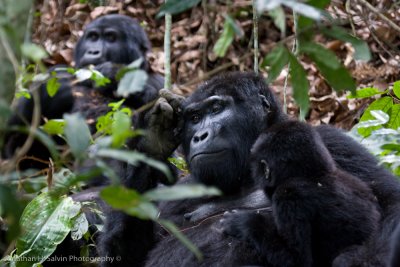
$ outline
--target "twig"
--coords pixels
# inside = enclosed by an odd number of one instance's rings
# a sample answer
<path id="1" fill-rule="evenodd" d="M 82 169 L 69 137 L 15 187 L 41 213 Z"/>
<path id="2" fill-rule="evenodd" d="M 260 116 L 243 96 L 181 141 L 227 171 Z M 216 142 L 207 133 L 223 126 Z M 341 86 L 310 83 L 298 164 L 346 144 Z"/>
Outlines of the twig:
<path id="1" fill-rule="evenodd" d="M 1 44 L 4 48 L 9 59 L 13 67 L 15 75 L 17 75 L 19 71 L 19 66 L 18 61 L 13 51 L 3 30 L 0 27 L 0 40 Z"/>
<path id="2" fill-rule="evenodd" d="M 206 79 L 207 79 L 213 75 L 222 71 L 236 64 L 232 63 L 234 62 L 231 62 L 227 63 L 206 73 L 200 77 L 194 79 L 182 85 L 178 85 L 178 89 L 180 87 L 187 87 L 198 83 Z M 239 61 L 243 60 L 247 58 L 253 54 L 251 53 L 246 53 L 246 54 L 239 58 Z"/>
<path id="3" fill-rule="evenodd" d="M 28 136 L 25 142 L 21 148 L 17 149 L 17 150 L 13 158 L 8 161 L 5 167 L 6 172 L 14 168 L 16 162 L 28 152 L 32 145 L 34 140 L 36 131 L 40 123 L 41 113 L 41 106 L 39 94 L 37 88 L 38 90 L 39 85 L 35 85 L 32 91 L 32 95 L 34 102 L 33 114 Z"/>
<path id="4" fill-rule="evenodd" d="M 171 30 L 172 18 L 171 14 L 167 13 L 165 15 L 165 27 L 164 42 L 164 46 L 165 60 L 164 67 L 165 77 L 164 88 L 170 90 L 172 86 L 171 85 L 171 34 Z M 167 0 L 164 1 L 167 2 Z"/>
<path id="5" fill-rule="evenodd" d="M 354 36 L 356 36 L 356 32 L 353 19 L 351 15 L 350 16 L 351 6 L 351 0 L 347 0 L 345 4 L 345 7 L 349 20 L 352 30 Z"/>
<path id="6" fill-rule="evenodd" d="M 259 64 L 258 59 L 259 51 L 258 25 L 258 16 L 256 6 L 256 1 L 254 0 L 252 1 L 253 9 L 253 31 L 254 39 L 253 37 L 254 47 L 254 72 L 257 73 L 258 73 Z"/>
<path id="7" fill-rule="evenodd" d="M 400 33 L 400 27 L 395 23 L 387 17 L 380 12 L 379 10 L 374 7 L 369 3 L 365 0 L 357 0 L 360 2 L 366 7 L 372 11 L 374 13 L 388 24 L 394 29 Z"/>

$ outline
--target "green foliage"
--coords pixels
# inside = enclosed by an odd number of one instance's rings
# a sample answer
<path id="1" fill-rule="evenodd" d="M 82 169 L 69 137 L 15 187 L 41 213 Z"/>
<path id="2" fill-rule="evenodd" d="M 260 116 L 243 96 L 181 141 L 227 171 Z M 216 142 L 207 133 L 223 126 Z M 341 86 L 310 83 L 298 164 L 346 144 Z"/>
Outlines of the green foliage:
<path id="1" fill-rule="evenodd" d="M 395 82 L 393 88 L 394 96 L 386 96 L 376 99 L 366 110 L 362 116 L 359 123 L 355 125 L 351 132 L 354 137 L 367 146 L 372 153 L 377 156 L 384 165 L 391 169 L 394 174 L 400 177 L 400 104 L 398 104 L 398 100 L 394 99 L 399 96 L 395 93 L 399 85 L 399 82 Z M 374 88 L 364 88 L 357 91 L 355 95 L 364 98 L 368 96 L 376 96 L 389 92 L 389 90 L 382 92 Z"/>
<path id="2" fill-rule="evenodd" d="M 284 6 L 289 7 L 300 16 L 295 16 L 296 22 L 296 28 L 297 48 L 295 52 L 291 52 L 281 45 L 273 49 L 263 60 L 262 67 L 269 67 L 268 76 L 268 81 L 271 82 L 277 78 L 284 67 L 290 61 L 290 68 L 295 68 L 295 70 L 289 70 L 292 84 L 294 97 L 300 108 L 300 117 L 304 118 L 308 110 L 309 105 L 308 96 L 308 82 L 306 77 L 306 73 L 299 62 L 293 60 L 302 56 L 306 56 L 313 61 L 321 73 L 334 90 L 348 90 L 354 93 L 356 88 L 356 83 L 344 66 L 342 65 L 333 52 L 321 45 L 312 41 L 317 29 L 328 37 L 335 38 L 352 44 L 355 49 L 355 59 L 368 60 L 371 58 L 369 49 L 366 43 L 347 33 L 343 28 L 336 26 L 325 26 L 315 23 L 324 16 L 324 11 L 320 10 L 330 3 L 330 0 L 310 0 L 305 4 L 290 0 L 275 0 L 271 1 L 263 0 L 257 0 L 258 11 L 273 10 L 271 16 L 275 18 L 275 23 L 281 23 L 282 15 L 276 18 L 276 9 Z M 279 27 L 282 31 L 284 27 Z"/>
<path id="3" fill-rule="evenodd" d="M 185 173 L 187 173 L 189 172 L 187 164 L 185 160 L 181 157 L 171 157 L 167 159 L 169 160 L 168 161 L 176 167 L 181 171 Z"/>
<path id="4" fill-rule="evenodd" d="M 140 58 L 123 68 L 117 73 L 116 78 L 119 82 L 117 92 L 117 96 L 127 97 L 131 94 L 141 92 L 144 88 L 148 79 L 148 75 L 146 71 L 139 69 L 144 59 Z"/>
<path id="5" fill-rule="evenodd" d="M 21 47 L 22 54 L 26 57 L 30 59 L 36 63 L 38 63 L 42 60 L 46 58 L 48 55 L 46 51 L 41 47 L 35 44 L 31 43 L 23 43 Z"/>
<path id="6" fill-rule="evenodd" d="M 64 133 L 65 121 L 66 120 L 60 119 L 51 119 L 53 120 L 49 120 L 41 127 L 42 129 L 43 130 L 50 135 L 61 135 Z"/>
<path id="7" fill-rule="evenodd" d="M 233 18 L 228 15 L 224 15 L 225 20 L 222 34 L 221 35 L 215 44 L 213 50 L 215 54 L 219 57 L 224 57 L 229 47 L 233 41 L 236 34 L 239 38 L 243 36 L 243 31 L 239 25 L 235 22 Z"/>
<path id="8" fill-rule="evenodd" d="M 64 129 L 66 140 L 72 152 L 76 159 L 83 159 L 85 153 L 91 142 L 91 136 L 89 128 L 82 116 L 76 113 L 74 114 L 64 114 L 65 125 Z"/>
<path id="9" fill-rule="evenodd" d="M 21 217 L 20 224 L 24 231 L 17 241 L 16 245 L 17 253 L 15 257 L 16 267 L 31 266 L 35 263 L 41 263 L 55 250 L 57 245 L 62 242 L 70 231 L 74 224 L 74 219 L 79 213 L 81 207 L 79 203 L 75 203 L 70 197 L 55 198 L 43 193 L 30 202 L 25 209 Z"/>

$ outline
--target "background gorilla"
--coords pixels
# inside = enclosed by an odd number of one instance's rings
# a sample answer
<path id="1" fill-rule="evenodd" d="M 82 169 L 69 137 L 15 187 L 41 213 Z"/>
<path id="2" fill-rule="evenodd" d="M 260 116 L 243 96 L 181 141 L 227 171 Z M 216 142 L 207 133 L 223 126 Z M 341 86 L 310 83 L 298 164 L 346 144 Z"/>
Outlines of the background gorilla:
<path id="1" fill-rule="evenodd" d="M 145 33 L 136 20 L 122 15 L 106 15 L 95 20 L 86 26 L 83 36 L 79 39 L 74 52 L 74 59 L 77 67 L 81 68 L 90 65 L 95 65 L 95 69 L 110 79 L 111 83 L 99 88 L 93 88 L 92 82 L 85 82 L 79 85 L 71 84 L 73 77 L 65 72 L 56 73 L 61 86 L 55 96 L 50 97 L 46 90 L 46 85 L 42 85 L 39 89 L 42 117 L 49 119 L 62 118 L 63 113 L 72 112 L 80 112 L 89 123 L 91 130 L 95 132 L 95 125 L 97 117 L 104 114 L 110 110 L 108 104 L 121 98 L 114 95 L 117 88 L 115 76 L 122 65 L 128 64 L 139 58 L 144 58 L 141 68 L 147 72 L 149 76 L 147 83 L 142 91 L 128 96 L 124 104 L 130 107 L 137 108 L 157 97 L 159 89 L 163 87 L 163 78 L 150 69 L 146 60 L 146 54 L 150 48 L 150 44 Z M 33 100 L 24 98 L 19 101 L 15 115 L 10 118 L 9 125 L 23 125 L 32 121 Z M 18 133 L 7 134 L 3 153 L 6 159 L 12 157 L 16 149 L 24 143 L 26 135 Z M 47 160 L 49 156 L 47 150 L 39 142 L 35 142 L 28 154 Z M 44 167 L 34 162 L 34 164 L 25 164 L 25 168 L 30 167 Z M 139 128 L 143 122 L 138 120 Z"/>
<path id="2" fill-rule="evenodd" d="M 115 266 L 234 266 L 247 264 L 262 265 L 261 255 L 251 248 L 248 243 L 222 234 L 218 220 L 222 217 L 217 215 L 207 218 L 195 224 L 184 220 L 184 215 L 205 206 L 226 202 L 229 210 L 229 201 L 240 198 L 254 191 L 254 182 L 250 177 L 250 149 L 252 144 L 265 127 L 271 126 L 286 119 L 272 93 L 266 86 L 262 77 L 247 73 L 234 73 L 214 78 L 205 83 L 183 103 L 183 149 L 192 174 L 180 182 L 185 183 L 201 182 L 219 187 L 226 195 L 216 198 L 206 198 L 160 203 L 161 217 L 174 221 L 204 254 L 204 261 L 198 262 L 194 257 L 178 240 L 149 221 L 142 221 L 116 211 L 108 215 L 104 233 L 98 246 L 101 256 L 121 256 L 122 260 Z M 388 257 L 387 250 L 389 237 L 400 220 L 400 185 L 394 176 L 377 164 L 377 160 L 355 141 L 340 131 L 327 126 L 322 126 L 316 128 L 337 166 L 367 183 L 377 198 L 383 217 L 382 224 L 371 239 L 377 246 L 373 248 L 375 258 L 384 262 Z M 128 185 L 143 191 L 155 186 L 145 168 L 140 166 L 133 170 L 127 181 L 133 181 Z M 263 222 L 248 231 L 261 232 L 267 226 Z M 255 217 L 237 216 L 238 223 L 247 224 L 247 220 Z M 271 242 L 281 242 L 272 236 Z M 171 109 L 180 110 L 176 106 L 172 105 Z M 103 263 L 103 266 L 111 266 L 111 263 Z M 171 103 L 173 97 L 165 102 Z M 266 217 L 272 216 L 267 212 Z M 165 151 L 164 157 L 168 156 Z"/>
<path id="3" fill-rule="evenodd" d="M 316 131 L 309 126 L 300 122 L 292 121 L 287 121 L 272 126 L 264 133 L 259 136 L 252 149 L 253 177 L 262 177 L 265 191 L 272 202 L 272 217 L 263 228 L 261 216 L 255 215 L 254 220 L 248 220 L 246 225 L 240 220 L 241 214 L 228 215 L 224 220 L 225 232 L 242 240 L 250 242 L 265 258 L 265 266 L 331 266 L 334 258 L 344 249 L 352 245 L 362 245 L 377 228 L 380 215 L 377 209 L 377 202 L 368 186 L 360 180 L 336 168 L 333 160 Z M 280 239 L 280 245 L 272 245 L 271 238 L 271 231 L 276 231 L 274 238 Z M 248 229 L 258 229 L 252 232 Z M 288 254 L 282 258 L 282 253 Z"/>

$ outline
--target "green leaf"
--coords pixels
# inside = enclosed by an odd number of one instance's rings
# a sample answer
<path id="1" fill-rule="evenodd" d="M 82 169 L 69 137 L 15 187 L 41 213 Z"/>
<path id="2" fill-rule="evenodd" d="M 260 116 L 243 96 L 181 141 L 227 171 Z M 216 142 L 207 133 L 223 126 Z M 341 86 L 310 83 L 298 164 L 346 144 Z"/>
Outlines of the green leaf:
<path id="1" fill-rule="evenodd" d="M 161 6 L 159 11 L 156 16 L 156 18 L 160 18 L 164 16 L 165 16 L 166 13 L 170 13 L 171 15 L 178 14 L 197 5 L 200 1 L 201 0 L 184 0 L 186 1 L 178 0 L 168 0 Z"/>
<path id="2" fill-rule="evenodd" d="M 203 185 L 173 185 L 175 186 L 158 188 L 146 192 L 143 196 L 153 201 L 165 201 L 178 200 L 190 198 L 196 198 L 206 196 L 216 196 L 221 195 L 221 191 L 214 187 L 207 187 Z"/>
<path id="3" fill-rule="evenodd" d="M 383 92 L 376 88 L 372 87 L 367 87 L 365 88 L 356 90 L 355 94 L 351 94 L 346 97 L 349 99 L 359 98 L 358 99 L 373 97 L 371 96 L 377 95 L 384 94 L 388 92 L 386 91 Z"/>
<path id="4" fill-rule="evenodd" d="M 284 11 L 282 7 L 278 6 L 276 8 L 269 10 L 268 15 L 272 18 L 275 25 L 281 32 L 283 37 L 284 36 L 286 35 L 286 19 Z"/>
<path id="5" fill-rule="evenodd" d="M 26 89 L 20 89 L 22 90 L 18 90 L 15 94 L 15 97 L 18 99 L 22 97 L 26 98 L 27 99 L 31 99 L 31 96 L 28 90 Z"/>
<path id="6" fill-rule="evenodd" d="M 400 144 L 385 144 L 380 148 L 387 150 L 400 152 Z"/>
<path id="7" fill-rule="evenodd" d="M 396 97 L 400 99 L 400 81 L 396 81 L 393 85 L 393 91 L 396 96 Z"/>
<path id="8" fill-rule="evenodd" d="M 26 207 L 21 217 L 20 224 L 25 231 L 19 238 L 16 243 L 17 254 L 20 258 L 16 260 L 16 267 L 30 267 L 35 263 L 41 263 L 55 251 L 57 245 L 61 243 L 70 231 L 73 223 L 73 219 L 79 212 L 81 207 L 79 203 L 75 203 L 70 197 L 53 198 L 45 193 L 43 193 L 31 201 Z M 37 259 L 33 261 L 24 261 L 25 258 Z"/>
<path id="9" fill-rule="evenodd" d="M 81 212 L 73 221 L 73 226 L 71 230 L 71 238 L 74 240 L 78 240 L 82 238 L 84 234 L 85 234 L 88 232 L 89 228 L 89 224 L 87 219 L 85 213 Z"/>
<path id="10" fill-rule="evenodd" d="M 390 118 L 390 119 L 386 126 L 388 128 L 397 130 L 400 126 L 400 104 L 396 104 L 392 106 L 389 112 Z"/>
<path id="11" fill-rule="evenodd" d="M 85 121 L 80 114 L 77 113 L 73 114 L 64 114 L 65 126 L 64 131 L 68 145 L 69 145 L 72 152 L 76 159 L 82 159 L 86 150 L 89 146 L 91 141 L 91 136 L 89 128 Z"/>
<path id="12" fill-rule="evenodd" d="M 112 158 L 129 163 L 129 164 L 136 165 L 140 162 L 144 163 L 156 169 L 157 169 L 167 176 L 169 179 L 173 179 L 173 178 L 168 167 L 163 163 L 148 157 L 144 154 L 140 153 L 136 151 L 128 151 L 112 149 L 101 149 L 97 151 L 96 155 L 101 157 L 105 157 Z"/>
<path id="13" fill-rule="evenodd" d="M 149 219 L 156 220 L 158 216 L 159 212 L 154 204 L 153 204 L 141 196 L 137 191 L 121 186 L 108 186 L 100 192 L 101 198 L 105 200 L 109 205 L 115 209 L 121 210 L 130 215 L 137 217 L 141 219 Z"/>
<path id="14" fill-rule="evenodd" d="M 321 20 L 324 14 L 323 11 L 310 5 L 306 4 L 293 0 L 281 0 L 283 5 L 284 5 L 290 8 L 294 11 L 306 17 L 310 18 L 314 20 Z"/>
<path id="15" fill-rule="evenodd" d="M 393 105 L 393 101 L 391 97 L 387 96 L 383 97 L 376 100 L 372 103 L 370 105 L 366 110 L 360 119 L 360 123 L 366 121 L 374 120 L 375 118 L 371 113 L 371 111 L 375 110 L 379 110 L 385 112 L 386 114 L 390 110 Z M 372 131 L 376 130 L 382 127 L 383 126 L 379 125 L 378 126 L 363 128 L 359 128 L 357 130 L 360 135 L 364 137 L 366 137 L 370 135 Z M 358 125 L 354 126 L 358 127 Z"/>
<path id="16" fill-rule="evenodd" d="M 126 73 L 125 74 L 120 81 L 118 85 L 117 94 L 118 96 L 127 97 L 131 94 L 132 94 L 143 91 L 144 87 L 146 84 L 148 78 L 148 74 L 144 70 L 138 69 L 136 70 L 130 71 Z"/>
<path id="17" fill-rule="evenodd" d="M 46 85 L 46 89 L 50 97 L 53 97 L 58 91 L 61 85 L 58 81 L 58 79 L 57 77 L 53 77 L 49 79 Z"/>
<path id="18" fill-rule="evenodd" d="M 187 238 L 182 234 L 181 230 L 178 229 L 172 222 L 165 220 L 157 220 L 157 222 L 170 232 L 182 243 L 194 254 L 199 261 L 203 260 L 203 256 L 199 249 Z"/>
<path id="19" fill-rule="evenodd" d="M 300 108 L 300 119 L 304 119 L 308 111 L 309 105 L 309 99 L 308 95 L 309 85 L 306 75 L 305 71 L 301 64 L 299 63 L 294 55 L 290 53 L 289 55 L 290 67 L 290 74 L 292 83 L 293 91 L 293 96 L 296 102 Z"/>
<path id="20" fill-rule="evenodd" d="M 176 167 L 181 171 L 187 173 L 189 172 L 187 164 L 185 160 L 181 157 L 172 157 L 168 158 L 168 161 Z"/>
<path id="21" fill-rule="evenodd" d="M 80 82 L 90 79 L 92 77 L 92 73 L 93 73 L 91 70 L 87 69 L 79 69 L 74 73 L 78 81 Z"/>
<path id="22" fill-rule="evenodd" d="M 286 47 L 282 46 L 284 45 L 280 45 L 276 47 L 275 47 L 264 59 L 261 65 L 261 67 L 270 66 L 268 73 L 268 82 L 273 82 L 279 75 L 286 64 L 288 63 L 289 59 L 289 52 Z"/>
<path id="23" fill-rule="evenodd" d="M 121 68 L 119 70 L 115 76 L 116 80 L 119 81 L 121 80 L 124 75 L 128 72 L 135 70 L 140 69 L 141 66 L 143 62 L 143 58 L 141 57 L 132 62 L 128 65 Z"/>
<path id="24" fill-rule="evenodd" d="M 338 60 L 336 56 L 333 52 L 318 44 L 313 43 L 309 42 L 305 42 L 300 45 L 300 50 L 302 51 L 316 63 L 317 67 L 328 82 L 336 91 L 344 90 L 348 90 L 355 93 L 356 88 L 356 84 L 354 80 L 350 74 Z"/>
<path id="25" fill-rule="evenodd" d="M 354 58 L 358 60 L 361 60 L 368 61 L 371 59 L 371 55 L 370 50 L 367 43 L 366 42 L 355 37 L 351 35 L 343 28 L 337 26 L 334 26 L 330 27 L 322 27 L 321 29 L 322 33 L 328 36 L 342 41 L 351 43 L 355 50 L 355 53 Z"/>
<path id="26" fill-rule="evenodd" d="M 299 50 L 307 55 L 315 61 L 318 61 L 318 63 L 325 66 L 330 69 L 336 69 L 340 68 L 341 64 L 334 53 L 331 50 L 327 49 L 321 45 L 311 42 L 302 42 L 301 44 L 300 42 Z"/>
<path id="27" fill-rule="evenodd" d="M 215 44 L 213 48 L 214 53 L 219 57 L 224 57 L 229 47 L 230 46 L 234 39 L 234 32 L 235 34 L 234 28 L 230 20 L 228 20 L 229 16 L 228 15 L 225 19 L 223 31 L 221 35 Z"/>
<path id="28" fill-rule="evenodd" d="M 377 119 L 364 121 L 358 123 L 357 127 L 360 128 L 365 128 L 383 125 L 387 123 L 389 120 L 389 115 L 386 113 L 380 110 L 371 110 L 370 112 L 373 117 Z"/>
<path id="29" fill-rule="evenodd" d="M 64 133 L 65 121 L 62 119 L 51 119 L 53 120 L 48 120 L 41 128 L 47 133 L 51 135 L 61 135 Z"/>
<path id="30" fill-rule="evenodd" d="M 120 147 L 124 145 L 127 138 L 132 137 L 133 133 L 131 129 L 132 124 L 130 116 L 129 116 L 125 113 L 120 111 L 116 111 L 113 116 L 112 131 L 112 141 L 113 147 Z"/>
<path id="31" fill-rule="evenodd" d="M 24 56 L 30 59 L 35 62 L 38 62 L 42 60 L 48 56 L 47 52 L 41 47 L 35 44 L 31 43 L 25 43 L 21 45 L 21 51 Z"/>

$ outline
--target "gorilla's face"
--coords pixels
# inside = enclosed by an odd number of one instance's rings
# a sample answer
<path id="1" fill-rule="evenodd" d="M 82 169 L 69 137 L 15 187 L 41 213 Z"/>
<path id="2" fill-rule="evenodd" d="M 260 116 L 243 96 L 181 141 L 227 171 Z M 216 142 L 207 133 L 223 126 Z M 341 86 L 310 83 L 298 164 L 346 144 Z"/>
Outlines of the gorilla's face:
<path id="1" fill-rule="evenodd" d="M 78 67 L 82 67 L 90 65 L 97 65 L 106 62 L 111 62 L 119 64 L 128 64 L 141 57 L 145 60 L 145 53 L 149 50 L 150 45 L 145 33 L 138 23 L 133 19 L 129 17 L 120 15 L 108 15 L 97 19 L 96 19 L 87 26 L 83 35 L 78 42 L 75 51 L 74 57 L 76 66 Z"/>
<path id="2" fill-rule="evenodd" d="M 191 171 L 195 178 L 204 184 L 217 186 L 226 193 L 236 192 L 239 189 L 243 179 L 250 179 L 248 169 L 249 153 L 251 146 L 261 129 L 262 119 L 263 116 L 249 117 L 252 113 L 250 112 L 248 104 L 244 102 L 240 103 L 235 101 L 234 96 L 224 95 L 212 95 L 198 102 L 194 102 L 187 105 L 184 110 L 185 125 L 184 129 L 183 148 Z"/>

